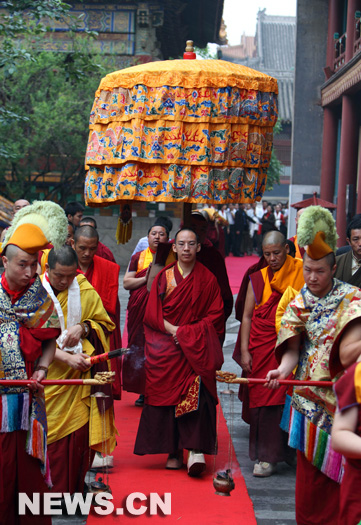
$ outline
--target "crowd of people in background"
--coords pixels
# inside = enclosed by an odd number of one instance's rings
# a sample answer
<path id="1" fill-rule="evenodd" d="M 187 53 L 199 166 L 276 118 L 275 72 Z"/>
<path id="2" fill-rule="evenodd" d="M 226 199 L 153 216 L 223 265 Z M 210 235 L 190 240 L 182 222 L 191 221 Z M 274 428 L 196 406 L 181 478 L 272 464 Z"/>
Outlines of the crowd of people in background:
<path id="1" fill-rule="evenodd" d="M 223 230 L 222 236 L 224 236 L 224 255 L 228 257 L 231 252 L 235 257 L 241 257 L 256 254 L 260 257 L 262 256 L 262 240 L 264 235 L 270 231 L 279 231 L 287 238 L 288 208 L 288 204 L 279 202 L 275 206 L 271 203 L 263 200 L 262 203 L 242 204 L 232 204 L 220 206 L 217 213 L 218 219 L 218 228 Z"/>

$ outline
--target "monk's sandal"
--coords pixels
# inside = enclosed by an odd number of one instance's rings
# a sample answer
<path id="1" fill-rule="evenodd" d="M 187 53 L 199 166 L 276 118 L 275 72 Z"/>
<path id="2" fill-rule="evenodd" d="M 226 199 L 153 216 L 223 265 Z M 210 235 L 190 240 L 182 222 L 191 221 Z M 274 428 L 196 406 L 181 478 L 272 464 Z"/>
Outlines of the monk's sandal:
<path id="1" fill-rule="evenodd" d="M 194 450 L 190 450 L 188 454 L 188 459 L 187 463 L 188 473 L 189 476 L 194 477 L 199 476 L 206 469 L 206 465 L 205 461 L 204 454 Z"/>
<path id="2" fill-rule="evenodd" d="M 260 462 L 256 463 L 255 463 L 253 471 L 253 476 L 258 477 L 268 477 L 276 473 L 277 472 L 277 468 L 276 463 Z"/>

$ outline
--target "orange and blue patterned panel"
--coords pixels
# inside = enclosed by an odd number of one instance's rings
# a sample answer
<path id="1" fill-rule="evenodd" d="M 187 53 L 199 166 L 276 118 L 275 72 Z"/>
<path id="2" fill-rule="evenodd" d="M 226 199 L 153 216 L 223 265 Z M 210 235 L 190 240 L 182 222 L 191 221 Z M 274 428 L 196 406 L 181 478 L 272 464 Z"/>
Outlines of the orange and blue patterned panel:
<path id="1" fill-rule="evenodd" d="M 246 78 L 239 79 L 236 75 L 241 67 L 227 63 L 226 70 L 231 70 L 231 86 L 217 85 L 225 81 L 224 77 L 215 77 L 212 68 L 223 61 L 202 61 L 202 72 L 195 76 L 196 61 L 169 61 L 138 66 L 110 74 L 103 80 L 97 92 L 90 118 L 90 130 L 86 158 L 85 200 L 88 205 L 99 206 L 127 200 L 204 203 L 251 202 L 261 199 L 264 191 L 273 142 L 273 127 L 277 119 L 277 84 L 275 79 L 246 68 L 241 69 Z M 156 69 L 161 63 L 172 70 L 155 75 Z M 185 75 L 176 71 L 177 62 L 188 70 Z M 134 82 L 136 77 L 149 84 Z M 144 68 L 149 68 L 151 72 L 144 73 Z M 173 85 L 177 80 L 184 85 Z"/>

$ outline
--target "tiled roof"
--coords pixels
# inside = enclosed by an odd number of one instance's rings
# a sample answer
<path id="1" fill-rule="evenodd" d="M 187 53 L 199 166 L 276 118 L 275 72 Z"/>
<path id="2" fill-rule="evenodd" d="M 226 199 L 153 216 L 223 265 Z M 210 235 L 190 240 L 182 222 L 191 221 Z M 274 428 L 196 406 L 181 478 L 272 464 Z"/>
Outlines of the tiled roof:
<path id="1" fill-rule="evenodd" d="M 267 16 L 264 11 L 259 11 L 257 29 L 257 42 L 258 54 L 261 59 L 261 67 L 266 71 L 270 70 L 288 72 L 294 71 L 295 57 L 296 17 Z"/>
<path id="2" fill-rule="evenodd" d="M 294 81 L 293 76 L 290 78 L 286 78 L 278 77 L 277 74 L 274 74 L 275 78 L 277 78 L 278 82 L 279 93 L 278 97 L 279 113 L 279 119 L 286 122 L 288 121 L 292 121 L 293 117 L 293 95 Z"/>
<path id="3" fill-rule="evenodd" d="M 256 42 L 254 36 L 246 36 L 244 33 L 241 38 L 241 42 L 239 45 L 223 47 L 222 52 L 224 53 L 223 58 L 225 60 L 233 61 L 232 58 L 236 60 L 241 58 L 242 59 L 256 56 Z"/>
<path id="4" fill-rule="evenodd" d="M 288 122 L 292 121 L 293 108 L 293 91 L 295 59 L 296 17 L 266 16 L 265 9 L 258 12 L 258 17 L 256 35 L 256 42 L 257 50 L 256 55 L 249 53 L 245 56 L 245 44 L 236 46 L 225 46 L 220 48 L 222 59 L 241 64 L 268 74 L 278 80 L 279 94 L 278 98 L 279 108 L 279 119 L 284 122 Z"/>

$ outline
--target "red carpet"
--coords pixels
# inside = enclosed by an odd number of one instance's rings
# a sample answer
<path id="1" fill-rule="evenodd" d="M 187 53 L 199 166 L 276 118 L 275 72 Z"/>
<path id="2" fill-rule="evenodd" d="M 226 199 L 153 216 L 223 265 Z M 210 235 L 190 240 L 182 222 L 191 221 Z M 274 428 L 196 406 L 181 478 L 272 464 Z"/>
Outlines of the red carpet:
<path id="1" fill-rule="evenodd" d="M 230 256 L 225 259 L 225 261 L 228 275 L 231 289 L 233 295 L 238 294 L 239 290 L 242 280 L 244 274 L 249 267 L 254 264 L 259 260 L 259 256 L 252 256 L 236 257 Z"/>
<path id="2" fill-rule="evenodd" d="M 123 516 L 112 515 L 102 516 L 91 514 L 86 524 L 102 523 L 102 524 L 131 521 L 138 524 L 147 523 L 159 524 L 167 522 L 171 523 L 196 524 L 222 524 L 239 523 L 256 524 L 252 503 L 248 495 L 245 483 L 240 471 L 234 450 L 232 452 L 233 461 L 232 470 L 235 486 L 230 497 L 216 495 L 212 482 L 214 471 L 214 456 L 207 456 L 207 469 L 201 478 L 189 478 L 185 466 L 179 471 L 171 471 L 164 469 L 167 455 L 134 456 L 133 449 L 141 409 L 133 406 L 137 395 L 124 392 L 123 399 L 115 404 L 116 416 L 116 424 L 120 435 L 117 440 L 118 444 L 114 452 L 114 468 L 110 470 L 109 481 L 112 490 L 114 507 L 125 507 L 125 499 L 128 494 L 139 492 L 147 496 L 155 492 L 164 499 L 164 493 L 171 492 L 171 515 L 164 515 L 160 512 L 156 515 L 145 514 L 138 516 L 127 515 L 126 510 Z M 228 469 L 229 445 L 229 435 L 225 420 L 221 411 L 218 428 L 219 450 L 216 459 L 215 471 Z M 139 507 L 140 502 L 133 504 Z M 148 505 L 145 500 L 142 505 Z"/>

